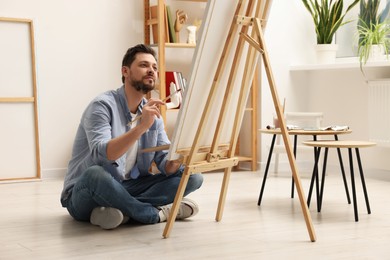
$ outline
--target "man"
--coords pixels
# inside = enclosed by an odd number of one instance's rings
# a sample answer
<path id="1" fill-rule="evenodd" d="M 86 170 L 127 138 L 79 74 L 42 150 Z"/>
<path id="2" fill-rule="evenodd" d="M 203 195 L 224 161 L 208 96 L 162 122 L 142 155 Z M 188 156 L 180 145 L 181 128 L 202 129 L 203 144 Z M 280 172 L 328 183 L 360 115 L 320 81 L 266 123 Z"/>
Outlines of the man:
<path id="1" fill-rule="evenodd" d="M 80 221 L 88 221 L 105 229 L 113 229 L 130 219 L 140 223 L 151 224 L 166 221 L 170 211 L 181 177 L 184 167 L 177 161 L 167 161 L 167 151 L 159 151 L 147 153 L 140 152 L 143 148 L 165 145 L 170 143 L 165 132 L 163 121 L 160 117 L 159 106 L 164 105 L 163 101 L 156 99 L 145 100 L 144 95 L 154 89 L 157 78 L 157 64 L 154 50 L 144 45 L 140 44 L 129 49 L 122 60 L 122 81 L 124 85 L 116 90 L 107 91 L 93 100 L 83 113 L 73 146 L 72 157 L 69 163 L 60 202 L 68 211 L 73 218 Z M 195 202 L 184 197 L 176 219 L 183 219 L 195 215 L 198 211 L 198 207 Z M 202 174 L 194 174 L 190 177 L 184 196 L 198 189 L 202 185 L 203 179 Z M 153 161 L 161 173 L 151 175 L 149 171 Z M 142 114 L 140 120 L 133 120 Z"/>

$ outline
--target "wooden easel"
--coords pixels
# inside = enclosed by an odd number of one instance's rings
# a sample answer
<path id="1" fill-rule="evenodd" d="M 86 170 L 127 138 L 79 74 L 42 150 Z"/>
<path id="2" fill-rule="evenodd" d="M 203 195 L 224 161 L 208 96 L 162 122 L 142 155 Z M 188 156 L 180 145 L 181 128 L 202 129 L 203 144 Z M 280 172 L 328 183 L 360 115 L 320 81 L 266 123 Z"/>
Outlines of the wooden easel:
<path id="1" fill-rule="evenodd" d="M 171 213 L 166 224 L 163 234 L 164 239 L 168 237 L 175 221 L 184 192 L 191 174 L 199 172 L 203 172 L 220 169 L 224 169 L 224 174 L 216 216 L 216 221 L 220 221 L 222 217 L 230 175 L 233 166 L 237 165 L 239 160 L 234 155 L 246 102 L 257 63 L 257 52 L 261 53 L 272 95 L 273 101 L 280 124 L 281 130 L 294 180 L 296 185 L 299 198 L 304 217 L 311 241 L 316 241 L 315 233 L 312 225 L 311 218 L 305 199 L 290 143 L 283 114 L 278 97 L 263 36 L 263 32 L 271 4 L 272 0 L 240 0 L 237 5 L 224 48 L 214 78 L 205 108 L 202 115 L 194 140 L 189 152 L 176 151 L 183 155 L 183 162 L 186 166 L 173 204 Z M 246 59 L 245 70 L 240 90 L 239 102 L 238 102 L 230 144 L 226 146 L 220 143 L 220 138 L 222 131 L 221 127 L 228 116 L 225 109 L 229 104 L 232 95 L 234 78 L 236 77 L 238 64 L 241 58 L 245 42 L 249 43 L 248 53 Z M 200 147 L 200 141 L 206 130 L 204 126 L 210 116 L 210 112 L 216 97 L 216 89 L 220 87 L 226 87 L 224 101 L 220 110 L 216 129 L 211 146 L 208 148 Z M 220 86 L 221 71 L 225 70 L 226 60 L 226 54 L 232 49 L 232 36 L 238 33 L 240 36 L 234 55 L 233 64 L 230 71 L 228 82 L 226 86 Z M 248 28 L 252 25 L 252 33 L 248 36 Z M 241 31 L 238 32 L 238 26 L 242 26 Z M 254 13 L 253 17 L 248 16 Z"/>

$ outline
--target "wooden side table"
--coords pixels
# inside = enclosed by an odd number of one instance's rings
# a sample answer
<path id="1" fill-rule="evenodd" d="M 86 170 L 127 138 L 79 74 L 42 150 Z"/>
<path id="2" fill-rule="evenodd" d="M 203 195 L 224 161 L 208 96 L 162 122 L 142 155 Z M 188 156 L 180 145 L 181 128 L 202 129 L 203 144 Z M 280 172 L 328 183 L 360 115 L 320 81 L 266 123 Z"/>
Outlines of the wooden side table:
<path id="1" fill-rule="evenodd" d="M 371 147 L 377 144 L 373 142 L 361 141 L 336 141 L 331 140 L 327 141 L 309 141 L 303 142 L 303 144 L 317 148 L 316 152 L 317 154 L 314 168 L 310 185 L 308 200 L 308 205 L 310 202 L 311 193 L 312 191 L 315 178 L 318 180 L 318 171 L 315 170 L 318 165 L 319 155 L 320 157 L 321 148 L 325 148 L 324 161 L 321 182 L 320 194 L 317 200 L 317 211 L 320 212 L 321 210 L 324 187 L 325 179 L 326 164 L 327 160 L 327 155 L 329 148 L 335 148 L 340 149 L 347 148 L 348 150 L 350 169 L 352 190 L 354 211 L 355 221 L 358 221 L 358 214 L 356 192 L 353 161 L 352 150 L 355 149 L 356 159 L 357 159 L 365 200 L 368 214 L 371 214 L 371 212 L 363 171 L 359 150 L 359 148 Z"/>
<path id="2" fill-rule="evenodd" d="M 288 134 L 294 136 L 293 148 L 294 156 L 296 159 L 297 144 L 297 140 L 298 136 L 312 136 L 314 141 L 317 141 L 317 136 L 334 136 L 334 140 L 339 140 L 337 135 L 346 134 L 350 134 L 353 130 L 345 130 L 341 131 L 331 130 L 308 130 L 298 129 L 296 130 L 289 130 Z M 259 195 L 258 202 L 258 206 L 260 206 L 262 199 L 265 187 L 267 177 L 270 165 L 276 138 L 276 136 L 281 134 L 281 130 L 279 129 L 259 129 L 260 132 L 264 134 L 271 134 L 273 135 L 268 156 L 263 179 Z M 346 181 L 343 163 L 340 150 L 341 149 L 337 149 L 340 166 L 345 186 L 345 189 L 347 197 L 348 203 L 350 203 L 349 191 L 347 186 Z M 292 177 L 291 190 L 291 198 L 294 198 L 294 180 Z M 319 196 L 318 180 L 316 185 L 317 195 L 317 199 Z M 316 149 L 314 146 L 314 156 L 316 156 Z"/>

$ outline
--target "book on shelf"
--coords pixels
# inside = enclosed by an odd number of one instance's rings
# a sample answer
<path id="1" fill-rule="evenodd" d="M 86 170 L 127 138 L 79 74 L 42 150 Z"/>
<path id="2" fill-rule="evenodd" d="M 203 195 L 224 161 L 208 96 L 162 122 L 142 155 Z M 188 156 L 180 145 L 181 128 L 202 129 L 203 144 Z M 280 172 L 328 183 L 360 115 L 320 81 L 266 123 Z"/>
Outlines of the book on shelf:
<path id="1" fill-rule="evenodd" d="M 165 79 L 166 97 L 170 95 L 171 94 L 170 87 L 171 83 L 172 83 L 176 84 L 174 75 L 174 71 L 167 71 L 165 72 L 166 76 L 165 74 Z M 168 99 L 165 101 L 169 102 L 172 100 Z"/>
<path id="2" fill-rule="evenodd" d="M 167 100 L 167 102 L 170 102 L 175 104 L 175 108 L 180 108 L 181 103 L 183 99 L 183 94 L 185 90 L 185 80 L 181 72 L 173 71 L 166 71 L 166 96 L 168 96 L 177 91 L 182 90 L 176 94 L 173 98 Z"/>
<path id="3" fill-rule="evenodd" d="M 171 42 L 169 32 L 168 18 L 167 13 L 167 7 L 168 6 L 164 5 L 164 11 L 165 17 L 164 21 L 165 35 L 165 42 L 167 43 Z"/>
<path id="4" fill-rule="evenodd" d="M 174 26 L 175 21 L 173 16 L 169 5 L 167 5 L 166 8 L 167 19 L 168 25 L 169 37 L 169 41 L 172 43 L 176 43 L 176 35 L 175 31 Z"/>

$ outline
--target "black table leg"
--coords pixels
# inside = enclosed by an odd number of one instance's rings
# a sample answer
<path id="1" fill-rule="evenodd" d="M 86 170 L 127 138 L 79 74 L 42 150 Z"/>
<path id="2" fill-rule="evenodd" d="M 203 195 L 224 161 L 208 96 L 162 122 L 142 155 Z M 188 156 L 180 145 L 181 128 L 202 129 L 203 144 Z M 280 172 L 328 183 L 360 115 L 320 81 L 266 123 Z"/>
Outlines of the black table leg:
<path id="1" fill-rule="evenodd" d="M 308 208 L 310 205 L 310 204 L 312 193 L 314 183 L 315 179 L 318 186 L 318 164 L 318 163 L 320 155 L 321 149 L 321 147 L 318 147 L 315 151 L 315 161 L 313 169 L 312 177 L 311 179 L 309 191 L 307 201 Z M 318 202 L 319 195 L 318 191 L 318 187 L 317 188 L 317 200 Z"/>
<path id="2" fill-rule="evenodd" d="M 319 182 L 319 178 L 318 173 L 319 175 L 318 168 L 318 163 L 320 159 L 320 152 L 318 152 L 317 157 L 315 155 L 315 160 L 317 160 L 317 163 L 314 168 L 315 173 L 316 189 L 317 208 L 318 210 L 318 202 L 320 197 Z M 316 141 L 317 141 L 317 136 L 315 135 L 313 135 L 313 140 Z M 316 152 L 316 149 L 320 149 L 315 147 L 314 148 L 314 152 Z"/>
<path id="3" fill-rule="evenodd" d="M 276 138 L 276 134 L 274 134 L 272 140 L 270 149 L 269 153 L 265 170 L 264 175 L 260 192 L 258 200 L 258 206 L 260 206 L 263 194 L 266 181 L 270 164 L 272 156 L 274 146 Z"/>
<path id="4" fill-rule="evenodd" d="M 340 167 L 342 174 L 342 176 L 344 184 L 348 204 L 351 204 L 351 200 L 350 198 L 349 191 L 346 179 L 345 171 L 344 169 L 342 157 L 341 153 L 341 149 L 339 148 L 337 148 L 338 157 L 339 159 Z M 336 135 L 334 135 L 336 141 L 338 141 L 338 136 Z"/>
<path id="5" fill-rule="evenodd" d="M 371 214 L 370 206 L 369 202 L 368 195 L 367 191 L 364 177 L 363 170 L 361 163 L 360 155 L 359 150 L 358 148 L 355 148 L 356 155 L 358 163 L 360 175 L 363 189 L 366 203 L 367 210 L 368 214 Z"/>
<path id="6" fill-rule="evenodd" d="M 357 223 L 358 219 L 358 214 L 357 203 L 356 192 L 354 176 L 353 162 L 352 153 L 352 148 L 348 148 L 348 150 L 350 166 L 351 181 L 352 189 L 353 200 L 354 212 L 355 220 Z"/>
<path id="7" fill-rule="evenodd" d="M 325 150 L 323 166 L 321 182 L 321 185 L 319 199 L 317 196 L 317 212 L 320 212 L 322 207 L 322 203 L 324 190 L 325 177 L 327 162 L 328 150 L 330 149 L 327 147 L 326 146 Z"/>
<path id="8" fill-rule="evenodd" d="M 294 135 L 294 145 L 293 149 L 294 157 L 296 160 L 297 144 L 297 135 Z M 294 188 L 295 184 L 294 182 L 294 178 L 292 177 L 291 193 L 291 198 L 294 198 Z"/>

